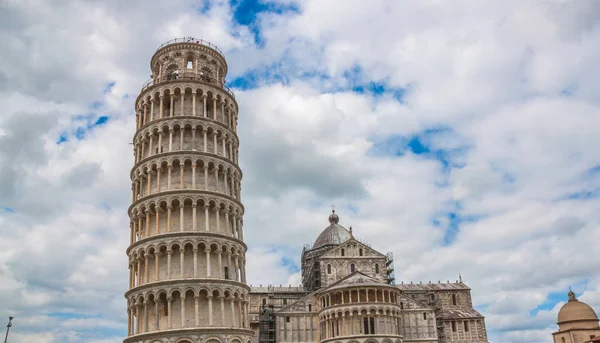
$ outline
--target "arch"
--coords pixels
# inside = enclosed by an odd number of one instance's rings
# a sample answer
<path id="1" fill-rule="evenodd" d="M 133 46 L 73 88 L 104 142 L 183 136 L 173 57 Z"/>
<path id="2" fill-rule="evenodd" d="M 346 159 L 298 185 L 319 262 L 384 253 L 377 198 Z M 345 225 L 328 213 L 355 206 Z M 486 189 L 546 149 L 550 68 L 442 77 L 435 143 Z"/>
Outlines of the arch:
<path id="1" fill-rule="evenodd" d="M 452 303 L 453 305 L 457 305 L 457 298 L 456 294 L 453 293 L 452 296 Z"/>
<path id="2" fill-rule="evenodd" d="M 331 274 L 332 272 L 332 268 L 331 264 L 327 264 L 327 274 Z"/>
<path id="3" fill-rule="evenodd" d="M 169 64 L 165 69 L 165 76 L 167 80 L 174 80 L 178 78 L 179 76 L 179 66 L 175 63 L 171 63 L 173 64 Z"/>

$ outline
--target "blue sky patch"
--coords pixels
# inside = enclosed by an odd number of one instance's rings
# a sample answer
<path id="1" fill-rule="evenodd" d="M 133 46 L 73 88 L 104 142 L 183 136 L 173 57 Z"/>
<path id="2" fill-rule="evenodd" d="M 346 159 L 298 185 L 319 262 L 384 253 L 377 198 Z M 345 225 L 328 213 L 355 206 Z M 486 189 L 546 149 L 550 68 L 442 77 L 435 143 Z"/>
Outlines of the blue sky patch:
<path id="1" fill-rule="evenodd" d="M 13 208 L 7 207 L 0 207 L 0 210 L 1 208 L 2 212 L 7 213 L 15 213 L 15 210 Z"/>
<path id="2" fill-rule="evenodd" d="M 409 136 L 391 135 L 381 138 L 377 137 L 372 139 L 374 143 L 369 153 L 376 156 L 395 156 L 400 157 L 408 154 L 412 154 L 420 156 L 424 158 L 436 160 L 445 168 L 454 167 L 460 167 L 460 163 L 455 161 L 457 156 L 464 154 L 468 151 L 469 147 L 465 145 L 446 149 L 442 147 L 437 146 L 433 143 L 437 135 L 442 135 L 455 134 L 450 128 L 442 127 L 430 128 L 413 134 Z"/>
<path id="3" fill-rule="evenodd" d="M 236 24 L 248 27 L 253 34 L 255 43 L 258 47 L 263 47 L 265 42 L 260 31 L 260 14 L 267 13 L 279 15 L 293 13 L 300 13 L 300 8 L 295 4 L 287 4 L 256 0 L 230 0 L 230 6 L 234 9 L 233 18 Z"/>
<path id="4" fill-rule="evenodd" d="M 110 81 L 105 87 L 103 92 L 104 94 L 108 94 L 112 92 L 112 90 L 116 84 L 115 81 Z"/>
<path id="5" fill-rule="evenodd" d="M 534 309 L 528 312 L 530 316 L 535 316 L 541 311 L 548 311 L 554 308 L 558 303 L 562 302 L 566 302 L 568 300 L 568 296 L 569 288 L 561 289 L 561 290 L 549 293 L 546 298 L 545 301 L 540 304 Z M 585 279 L 571 285 L 572 290 L 579 295 L 578 291 L 586 289 L 589 279 Z"/>

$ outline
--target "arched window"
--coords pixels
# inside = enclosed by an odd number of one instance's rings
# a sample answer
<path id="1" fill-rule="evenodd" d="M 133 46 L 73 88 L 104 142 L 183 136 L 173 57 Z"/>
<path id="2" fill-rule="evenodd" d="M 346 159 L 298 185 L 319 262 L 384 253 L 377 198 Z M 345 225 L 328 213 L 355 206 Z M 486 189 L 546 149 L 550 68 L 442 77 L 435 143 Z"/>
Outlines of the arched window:
<path id="1" fill-rule="evenodd" d="M 328 264 L 327 267 L 327 273 L 330 274 L 331 274 L 331 269 L 332 269 L 330 264 Z"/>
<path id="2" fill-rule="evenodd" d="M 284 298 L 283 301 L 283 305 L 287 305 L 287 299 Z"/>
<path id="3" fill-rule="evenodd" d="M 561 337 L 561 343 L 565 343 L 565 338 L 563 337 Z"/>
<path id="4" fill-rule="evenodd" d="M 262 300 L 262 305 L 265 306 L 266 306 L 267 302 L 267 300 L 268 299 L 264 298 Z"/>
<path id="5" fill-rule="evenodd" d="M 312 304 L 309 304 L 308 307 L 308 311 L 311 312 L 312 312 Z"/>
<path id="6" fill-rule="evenodd" d="M 188 55 L 186 61 L 186 69 L 190 70 L 193 69 L 193 60 L 194 56 L 192 55 Z"/>
<path id="7" fill-rule="evenodd" d="M 361 247 L 359 250 L 359 256 L 363 256 L 363 250 Z"/>
<path id="8" fill-rule="evenodd" d="M 427 316 L 426 312 L 423 312 L 423 320 L 427 320 Z"/>
<path id="9" fill-rule="evenodd" d="M 229 280 L 229 269 L 226 265 L 224 268 L 224 278 L 227 280 Z"/>
<path id="10" fill-rule="evenodd" d="M 464 323 L 464 331 L 467 332 L 469 331 L 469 322 L 465 320 Z"/>
<path id="11" fill-rule="evenodd" d="M 456 294 L 452 294 L 452 303 L 453 305 L 457 305 L 457 299 Z"/>
<path id="12" fill-rule="evenodd" d="M 400 305 L 401 310 L 405 309 L 404 308 L 403 302 L 401 302 Z"/>
<path id="13" fill-rule="evenodd" d="M 379 264 L 375 264 L 375 273 L 378 274 L 379 274 Z"/>
<path id="14" fill-rule="evenodd" d="M 341 249 L 341 256 L 345 256 L 345 250 L 343 249 Z"/>
<path id="15" fill-rule="evenodd" d="M 452 323 L 452 332 L 456 332 L 456 323 L 454 320 Z"/>
<path id="16" fill-rule="evenodd" d="M 350 267 L 350 271 L 351 273 L 355 272 L 355 264 L 351 264 Z"/>
<path id="17" fill-rule="evenodd" d="M 179 74 L 178 66 L 175 64 L 170 64 L 166 69 L 166 73 L 165 73 L 168 80 L 173 80 L 178 78 L 178 72 Z"/>

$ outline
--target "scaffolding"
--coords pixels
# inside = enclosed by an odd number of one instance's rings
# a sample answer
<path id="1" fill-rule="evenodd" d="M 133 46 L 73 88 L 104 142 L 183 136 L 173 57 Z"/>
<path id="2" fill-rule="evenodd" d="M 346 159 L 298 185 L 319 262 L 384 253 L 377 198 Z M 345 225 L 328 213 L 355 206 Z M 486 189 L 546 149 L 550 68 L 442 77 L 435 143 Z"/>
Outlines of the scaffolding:
<path id="1" fill-rule="evenodd" d="M 259 343 L 276 343 L 275 327 L 276 323 L 275 319 L 274 308 L 272 304 L 267 306 L 261 306 L 261 312 L 259 318 Z"/>
<path id="2" fill-rule="evenodd" d="M 395 278 L 394 267 L 393 254 L 392 252 L 388 252 L 386 256 L 386 263 L 385 261 L 386 268 L 386 280 L 388 284 L 393 285 L 395 284 Z"/>

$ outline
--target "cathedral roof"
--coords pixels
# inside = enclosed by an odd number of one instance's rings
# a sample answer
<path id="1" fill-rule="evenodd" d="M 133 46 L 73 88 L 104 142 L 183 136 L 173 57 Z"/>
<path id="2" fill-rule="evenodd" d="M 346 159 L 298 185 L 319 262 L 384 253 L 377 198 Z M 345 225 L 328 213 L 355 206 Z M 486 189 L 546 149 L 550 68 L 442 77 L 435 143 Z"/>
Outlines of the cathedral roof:
<path id="1" fill-rule="evenodd" d="M 326 292 L 327 291 L 335 289 L 348 287 L 355 286 L 388 286 L 388 284 L 382 281 L 375 278 L 369 276 L 359 271 L 355 271 L 355 272 L 345 277 L 326 288 Z"/>
<path id="2" fill-rule="evenodd" d="M 332 210 L 332 213 L 329 218 L 330 225 L 322 231 L 316 240 L 312 248 L 314 249 L 325 246 L 330 245 L 338 245 L 346 241 L 352 237 L 351 233 L 342 226 L 338 224 L 339 220 L 339 216 L 335 214 L 335 210 Z"/>
<path id="3" fill-rule="evenodd" d="M 577 321 L 593 321 L 597 323 L 599 319 L 598 318 L 594 310 L 590 306 L 585 303 L 578 300 L 575 295 L 571 290 L 569 293 L 569 299 L 567 303 L 560 308 L 558 315 L 558 324 L 560 324 Z"/>
<path id="4" fill-rule="evenodd" d="M 411 284 L 403 283 L 394 285 L 400 289 L 404 291 L 442 291 L 446 290 L 450 291 L 465 290 L 471 290 L 468 286 L 462 282 L 458 282 L 448 283 L 450 282 L 443 283 L 437 282 L 439 283 L 421 283 L 417 284 L 409 283 Z"/>
<path id="5" fill-rule="evenodd" d="M 446 309 L 440 310 L 437 314 L 438 318 L 446 320 L 450 320 L 464 318 L 462 319 L 475 318 L 484 318 L 484 316 L 474 309 L 470 308 L 468 309 Z"/>

